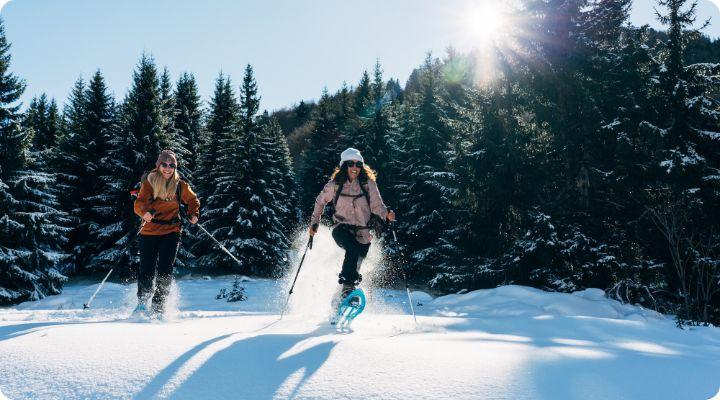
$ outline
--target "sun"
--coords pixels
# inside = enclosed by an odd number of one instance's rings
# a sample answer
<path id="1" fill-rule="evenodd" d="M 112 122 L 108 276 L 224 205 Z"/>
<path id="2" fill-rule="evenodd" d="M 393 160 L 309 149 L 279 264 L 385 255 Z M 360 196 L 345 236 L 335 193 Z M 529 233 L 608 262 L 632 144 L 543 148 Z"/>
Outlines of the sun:
<path id="1" fill-rule="evenodd" d="M 500 6 L 495 2 L 487 1 L 482 3 L 473 5 L 468 8 L 463 17 L 465 31 L 472 41 L 478 44 L 488 44 L 492 42 L 502 33 L 506 20 L 505 15 Z"/>

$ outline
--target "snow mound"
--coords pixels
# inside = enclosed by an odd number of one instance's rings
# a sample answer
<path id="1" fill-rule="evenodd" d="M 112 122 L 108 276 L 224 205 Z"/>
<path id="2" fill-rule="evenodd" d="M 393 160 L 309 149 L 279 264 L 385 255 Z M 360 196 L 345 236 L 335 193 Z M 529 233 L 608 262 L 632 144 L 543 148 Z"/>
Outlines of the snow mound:
<path id="1" fill-rule="evenodd" d="M 430 310 L 437 315 L 446 316 L 473 317 L 511 317 L 518 316 L 529 317 L 558 316 L 640 320 L 666 318 L 661 314 L 636 305 L 624 304 L 607 297 L 601 289 L 588 289 L 570 294 L 564 293 L 548 292 L 529 287 L 513 285 L 509 285 L 491 289 L 478 290 L 462 294 L 455 294 L 439 297 L 431 302 L 426 303 L 426 310 Z"/>

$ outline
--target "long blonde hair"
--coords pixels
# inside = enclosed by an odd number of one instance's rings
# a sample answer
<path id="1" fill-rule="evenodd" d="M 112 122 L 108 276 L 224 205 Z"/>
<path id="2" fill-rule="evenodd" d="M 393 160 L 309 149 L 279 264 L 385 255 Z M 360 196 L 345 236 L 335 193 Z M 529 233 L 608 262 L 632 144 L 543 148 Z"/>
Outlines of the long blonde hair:
<path id="1" fill-rule="evenodd" d="M 178 185 L 180 180 L 180 175 L 177 170 L 174 170 L 173 176 L 169 179 L 165 179 L 160 171 L 154 168 L 147 176 L 147 180 L 150 184 L 153 190 L 153 198 L 163 200 L 173 200 L 176 194 Z"/>

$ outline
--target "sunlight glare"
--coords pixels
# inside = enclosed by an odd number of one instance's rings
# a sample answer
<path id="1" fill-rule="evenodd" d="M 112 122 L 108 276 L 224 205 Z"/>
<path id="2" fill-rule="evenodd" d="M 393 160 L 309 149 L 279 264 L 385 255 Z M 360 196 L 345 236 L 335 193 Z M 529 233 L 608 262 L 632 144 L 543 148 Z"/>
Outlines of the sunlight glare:
<path id="1" fill-rule="evenodd" d="M 499 34 L 504 25 L 504 16 L 500 9 L 495 3 L 489 2 L 484 2 L 473 6 L 466 12 L 464 24 L 468 33 L 472 39 L 480 44 L 492 42 Z"/>

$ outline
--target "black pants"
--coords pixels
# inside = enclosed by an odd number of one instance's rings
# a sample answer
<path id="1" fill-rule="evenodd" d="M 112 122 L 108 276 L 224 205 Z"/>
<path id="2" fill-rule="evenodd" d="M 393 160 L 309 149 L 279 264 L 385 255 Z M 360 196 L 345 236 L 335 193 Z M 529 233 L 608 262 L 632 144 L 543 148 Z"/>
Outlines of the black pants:
<path id="1" fill-rule="evenodd" d="M 140 244 L 140 263 L 138 281 L 138 298 L 140 302 L 145 302 L 152 297 L 152 307 L 154 311 L 163 312 L 165 303 L 171 284 L 174 264 L 180 241 L 180 233 L 171 233 L 164 235 L 141 235 L 139 240 Z M 155 288 L 153 291 L 153 281 L 155 281 Z"/>
<path id="2" fill-rule="evenodd" d="M 342 270 L 339 276 L 339 284 L 345 284 L 356 285 L 363 279 L 359 273 L 359 269 L 370 248 L 370 244 L 364 244 L 357 242 L 356 235 L 354 228 L 341 224 L 334 228 L 332 234 L 333 238 L 338 245 L 346 251 L 342 266 Z"/>

